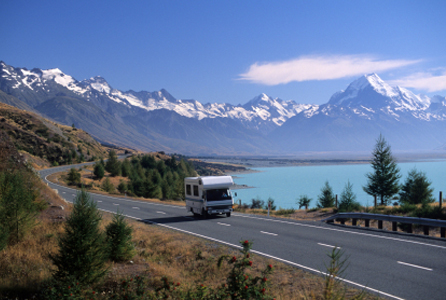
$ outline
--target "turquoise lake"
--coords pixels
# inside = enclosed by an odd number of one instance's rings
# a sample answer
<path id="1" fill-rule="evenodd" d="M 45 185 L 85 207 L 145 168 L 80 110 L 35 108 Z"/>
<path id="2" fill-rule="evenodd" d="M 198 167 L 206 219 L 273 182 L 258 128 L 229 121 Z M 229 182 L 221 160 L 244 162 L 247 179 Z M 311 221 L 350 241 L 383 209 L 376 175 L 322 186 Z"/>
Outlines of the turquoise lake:
<path id="1" fill-rule="evenodd" d="M 270 197 L 274 199 L 277 207 L 288 208 L 298 208 L 297 201 L 300 195 L 308 195 L 312 200 L 310 207 L 315 207 L 317 202 L 318 195 L 321 193 L 321 189 L 327 180 L 333 189 L 334 194 L 338 194 L 338 199 L 348 180 L 353 184 L 353 190 L 357 197 L 357 201 L 364 205 L 373 206 L 374 198 L 365 193 L 362 188 L 367 182 L 366 174 L 373 171 L 370 164 L 353 164 L 351 165 L 298 166 L 282 167 L 254 168 L 251 169 L 261 172 L 245 174 L 234 174 L 234 182 L 240 185 L 245 185 L 255 187 L 248 189 L 239 189 L 234 191 L 238 195 L 234 197 L 237 204 L 241 198 L 242 203 L 251 204 L 251 199 L 258 198 L 265 201 Z M 438 201 L 440 191 L 443 191 L 444 197 L 446 197 L 446 161 L 442 160 L 435 161 L 398 163 L 402 177 L 400 180 L 400 184 L 404 183 L 407 173 L 414 168 L 425 173 L 427 177 L 432 183 L 431 187 L 434 188 L 433 196 Z"/>

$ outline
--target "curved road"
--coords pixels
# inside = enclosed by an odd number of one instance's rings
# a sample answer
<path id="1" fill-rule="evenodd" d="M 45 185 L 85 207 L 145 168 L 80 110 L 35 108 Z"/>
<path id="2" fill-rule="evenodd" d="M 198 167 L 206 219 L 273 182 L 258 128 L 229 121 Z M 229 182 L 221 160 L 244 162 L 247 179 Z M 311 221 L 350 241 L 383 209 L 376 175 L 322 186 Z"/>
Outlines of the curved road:
<path id="1" fill-rule="evenodd" d="M 195 218 L 182 207 L 127 199 L 123 197 L 114 197 L 97 194 L 92 194 L 92 198 L 97 201 L 98 206 L 101 210 L 115 213 L 118 208 L 128 217 L 145 222 L 159 225 L 235 247 L 239 247 L 239 241 L 245 239 L 254 240 L 252 252 L 275 259 L 312 272 L 321 273 L 329 263 L 327 255 L 335 247 L 340 247 L 348 258 L 348 267 L 343 280 L 354 286 L 365 289 L 388 299 L 446 299 L 446 240 L 362 229 L 349 228 L 317 222 L 305 222 L 235 213 L 229 218 L 219 216 L 207 219 Z M 72 165 L 46 169 L 39 172 L 41 177 L 51 187 L 58 190 L 61 197 L 72 203 L 77 190 L 60 186 L 45 180 L 49 174 L 80 166 Z"/>

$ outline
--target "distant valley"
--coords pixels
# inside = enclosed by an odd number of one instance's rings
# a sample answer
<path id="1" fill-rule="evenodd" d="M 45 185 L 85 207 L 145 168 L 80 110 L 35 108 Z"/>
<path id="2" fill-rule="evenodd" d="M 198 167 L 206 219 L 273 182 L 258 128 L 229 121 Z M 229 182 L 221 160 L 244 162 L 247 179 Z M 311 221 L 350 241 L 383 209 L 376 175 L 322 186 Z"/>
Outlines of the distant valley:
<path id="1" fill-rule="evenodd" d="M 446 140 L 446 98 L 442 96 L 429 97 L 415 94 L 401 87 L 391 87 L 375 74 L 364 75 L 351 83 L 346 90 L 335 93 L 327 103 L 322 105 L 300 104 L 292 100 L 287 101 L 261 94 L 243 105 L 233 105 L 225 103 L 201 103 L 195 100 L 176 99 L 166 90 L 151 92 L 120 91 L 111 87 L 104 78 L 100 77 L 79 81 L 57 69 L 48 70 L 17 68 L 0 61 L 0 102 L 37 113 L 44 117 L 69 126 L 73 125 L 84 130 L 101 142 L 146 151 L 162 151 L 192 155 L 294 155 L 301 152 L 351 151 L 370 151 L 381 132 L 396 151 L 422 151 L 445 150 Z"/>

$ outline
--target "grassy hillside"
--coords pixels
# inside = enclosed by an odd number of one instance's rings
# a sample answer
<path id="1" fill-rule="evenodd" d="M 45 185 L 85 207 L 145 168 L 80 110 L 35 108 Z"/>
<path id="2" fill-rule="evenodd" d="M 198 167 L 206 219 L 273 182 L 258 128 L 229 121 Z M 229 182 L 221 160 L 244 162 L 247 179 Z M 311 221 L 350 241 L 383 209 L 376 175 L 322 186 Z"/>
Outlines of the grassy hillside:
<path id="1" fill-rule="evenodd" d="M 106 157 L 110 147 L 105 147 L 98 142 L 86 132 L 71 126 L 61 125 L 43 118 L 37 114 L 2 103 L 0 103 L 0 130 L 5 132 L 9 136 L 16 148 L 24 154 L 36 168 L 47 167 L 53 165 L 62 165 L 94 160 L 99 158 Z M 122 152 L 132 150 L 123 148 L 118 148 Z"/>

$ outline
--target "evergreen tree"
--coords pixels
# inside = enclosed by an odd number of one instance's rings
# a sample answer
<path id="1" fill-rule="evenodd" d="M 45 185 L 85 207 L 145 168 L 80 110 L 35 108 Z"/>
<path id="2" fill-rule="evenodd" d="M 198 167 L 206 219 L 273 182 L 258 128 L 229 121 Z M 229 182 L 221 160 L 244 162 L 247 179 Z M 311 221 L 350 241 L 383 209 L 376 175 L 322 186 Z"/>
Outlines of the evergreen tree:
<path id="1" fill-rule="evenodd" d="M 328 181 L 326 181 L 324 186 L 321 190 L 321 194 L 318 196 L 318 200 L 317 207 L 319 208 L 323 208 L 334 207 L 335 203 L 335 197 L 332 190 L 332 187 L 330 186 Z"/>
<path id="2" fill-rule="evenodd" d="M 115 188 L 112 182 L 111 182 L 109 177 L 106 177 L 102 184 L 102 188 L 107 192 L 109 193 L 113 193 L 115 190 Z"/>
<path id="3" fill-rule="evenodd" d="M 127 184 L 123 181 L 121 181 L 117 188 L 120 193 L 123 193 L 127 191 L 128 189 L 128 188 Z"/>
<path id="4" fill-rule="evenodd" d="M 118 214 L 114 214 L 112 222 L 106 227 L 106 243 L 109 249 L 109 258 L 113 261 L 117 262 L 130 260 L 135 254 L 135 250 L 131 240 L 132 240 L 132 236 L 133 228 L 127 224 L 124 216 L 118 210 Z"/>
<path id="5" fill-rule="evenodd" d="M 131 173 L 132 169 L 132 165 L 128 159 L 126 158 L 121 165 L 121 175 L 124 177 L 129 177 Z"/>
<path id="6" fill-rule="evenodd" d="M 96 282 L 106 274 L 107 270 L 105 264 L 108 254 L 106 249 L 104 249 L 105 237 L 99 228 L 102 217 L 97 208 L 96 204 L 84 189 L 75 197 L 73 210 L 66 222 L 65 229 L 65 233 L 58 239 L 59 253 L 55 255 L 50 255 L 50 258 L 58 270 L 53 274 L 55 280 L 66 282 L 72 279 L 81 284 L 85 283 L 88 284 Z"/>
<path id="7" fill-rule="evenodd" d="M 30 231 L 35 224 L 37 213 L 37 207 L 34 202 L 37 196 L 36 195 L 30 179 L 25 179 L 24 173 L 20 172 L 2 172 L 0 175 L 0 227 L 4 228 L 0 234 L 0 241 L 8 238 L 10 244 L 16 244 Z"/>
<path id="8" fill-rule="evenodd" d="M 309 205 L 312 200 L 311 198 L 310 198 L 306 195 L 301 195 L 298 200 L 297 204 L 299 205 L 299 209 L 303 207 L 307 210 Z"/>
<path id="9" fill-rule="evenodd" d="M 81 180 L 81 174 L 75 168 L 71 168 L 67 178 L 68 182 L 69 185 L 73 185 L 78 184 L 76 185 L 80 184 Z"/>
<path id="10" fill-rule="evenodd" d="M 340 196 L 339 211 L 342 212 L 349 212 L 354 210 L 358 210 L 360 208 L 360 204 L 356 201 L 356 196 L 353 191 L 353 185 L 348 181 L 343 190 Z"/>
<path id="11" fill-rule="evenodd" d="M 105 171 L 104 167 L 101 163 L 97 163 L 96 165 L 95 163 L 94 170 L 94 175 L 95 175 L 97 179 L 101 180 L 104 176 L 105 175 Z"/>
<path id="12" fill-rule="evenodd" d="M 109 158 L 105 165 L 105 170 L 111 174 L 113 176 L 119 176 L 121 173 L 121 168 L 120 163 L 117 156 L 116 152 L 113 150 L 111 150 L 109 154 Z"/>
<path id="13" fill-rule="evenodd" d="M 373 154 L 373 158 L 371 162 L 374 172 L 366 174 L 368 181 L 367 185 L 362 188 L 368 195 L 380 197 L 380 205 L 387 205 L 392 197 L 399 192 L 400 187 L 398 182 L 401 177 L 395 159 L 392 155 L 390 146 L 381 134 L 377 141 Z"/>
<path id="14" fill-rule="evenodd" d="M 425 173 L 421 172 L 418 172 L 415 168 L 408 172 L 408 176 L 399 193 L 400 197 L 400 203 L 405 204 L 426 204 L 435 202 L 435 199 L 432 194 L 434 189 L 430 187 L 431 183 L 427 178 Z"/>

